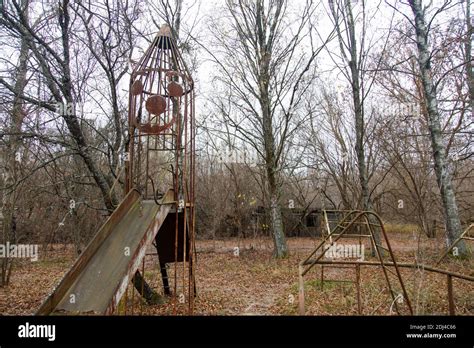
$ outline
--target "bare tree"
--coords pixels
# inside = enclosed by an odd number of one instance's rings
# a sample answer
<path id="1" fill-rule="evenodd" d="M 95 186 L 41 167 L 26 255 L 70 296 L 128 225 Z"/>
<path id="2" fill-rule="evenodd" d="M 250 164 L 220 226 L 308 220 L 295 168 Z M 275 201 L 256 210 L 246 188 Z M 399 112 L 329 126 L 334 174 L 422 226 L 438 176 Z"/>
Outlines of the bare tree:
<path id="1" fill-rule="evenodd" d="M 472 56 L 472 38 L 474 29 L 473 29 L 471 13 L 471 0 L 465 0 L 466 7 L 465 8 L 465 12 L 466 32 L 464 40 L 465 44 L 465 52 L 466 70 L 468 82 L 469 94 L 470 101 L 469 106 L 470 104 L 471 113 L 474 113 L 474 64 Z"/>
<path id="2" fill-rule="evenodd" d="M 345 103 L 350 101 L 340 99 L 325 88 L 320 86 L 322 96 L 312 96 L 307 105 L 316 115 L 312 117 L 306 130 L 305 140 L 308 144 L 308 149 L 311 154 L 311 161 L 308 166 L 323 173 L 326 178 L 330 179 L 325 187 L 324 195 L 330 197 L 335 209 L 341 208 L 346 210 L 350 210 L 357 205 L 360 199 L 360 185 L 358 184 L 357 161 L 352 150 L 354 146 L 353 135 L 350 121 L 347 121 L 347 114 L 344 109 Z"/>
<path id="3" fill-rule="evenodd" d="M 62 117 L 75 143 L 75 149 L 80 156 L 91 173 L 102 194 L 104 203 L 108 210 L 112 211 L 118 203 L 115 197 L 110 194 L 111 186 L 99 166 L 84 135 L 78 116 L 75 109 L 76 101 L 71 70 L 71 43 L 70 39 L 71 33 L 70 0 L 64 0 L 59 3 L 57 10 L 57 26 L 51 29 L 57 31 L 59 36 L 57 38 L 60 44 L 56 45 L 56 40 L 50 40 L 34 30 L 28 20 L 23 14 L 21 6 L 17 1 L 13 1 L 7 5 L 2 6 L 0 23 L 11 31 L 20 35 L 27 43 L 29 48 L 34 56 L 54 102 L 47 101 L 29 97 L 22 94 L 16 96 L 55 112 L 58 104 L 62 106 Z M 0 83 L 15 94 L 14 87 L 2 78 Z M 57 79 L 58 73 L 62 78 Z"/>
<path id="4" fill-rule="evenodd" d="M 375 5 L 374 13 L 379 13 L 380 3 L 369 3 L 364 0 L 357 3 L 360 11 L 354 12 L 354 2 L 350 0 L 330 0 L 329 5 L 330 13 L 337 32 L 340 55 L 343 64 L 336 64 L 343 75 L 350 84 L 354 115 L 355 142 L 354 148 L 357 159 L 358 174 L 361 193 L 361 203 L 364 210 L 373 210 L 371 194 L 374 190 L 369 187 L 369 157 L 366 151 L 368 137 L 366 133 L 367 127 L 367 112 L 366 101 L 372 88 L 376 73 L 368 74 L 369 53 L 376 45 L 375 38 L 368 35 L 369 24 L 374 20 L 375 15 L 369 13 L 368 6 Z M 386 41 L 390 34 L 392 26 L 389 22 L 386 38 L 381 42 L 382 49 L 384 49 Z M 380 236 L 377 230 L 375 237 L 376 243 L 380 245 Z M 380 60 L 374 62 L 375 68 L 371 71 L 377 71 Z M 356 18 L 360 24 L 360 28 L 356 28 Z M 334 54 L 329 52 L 331 58 L 335 61 Z M 371 251 L 375 256 L 375 250 Z M 360 32 L 359 37 L 356 32 Z"/>
<path id="5" fill-rule="evenodd" d="M 360 49 L 356 40 L 356 31 L 352 3 L 350 0 L 343 0 L 341 1 L 329 1 L 330 10 L 337 30 L 341 54 L 350 71 L 344 74 L 351 84 L 355 121 L 355 138 L 356 136 L 355 149 L 357 159 L 359 178 L 359 182 L 361 187 L 363 210 L 372 210 L 372 203 L 370 199 L 369 191 L 368 174 L 364 142 L 364 132 L 365 128 L 364 113 L 364 101 L 365 97 L 364 92 L 364 76 L 361 80 L 361 72 L 364 62 L 361 58 L 365 48 L 362 46 L 366 37 L 361 38 Z M 364 7 L 366 1 L 362 1 Z M 347 39 L 343 38 L 345 33 Z M 363 33 L 365 36 L 365 27 Z"/>
<path id="6" fill-rule="evenodd" d="M 209 25 L 215 39 L 207 50 L 219 68 L 214 82 L 223 88 L 218 95 L 231 99 L 230 106 L 223 107 L 218 97 L 211 100 L 221 112 L 221 127 L 214 125 L 214 129 L 225 130 L 224 123 L 235 131 L 234 135 L 242 142 L 250 145 L 262 160 L 265 170 L 275 257 L 282 258 L 288 254 L 282 219 L 280 196 L 282 164 L 297 128 L 308 118 L 300 112 L 302 98 L 314 79 L 314 64 L 316 57 L 325 43 L 318 47 L 314 47 L 312 21 L 315 11 L 315 6 L 311 1 L 300 5 L 301 16 L 291 25 L 289 21 L 288 1 L 281 0 L 268 2 L 259 0 L 257 1 L 227 1 L 221 19 L 212 21 Z M 300 52 L 300 48 L 303 43 L 308 47 L 307 54 Z"/>
<path id="7" fill-rule="evenodd" d="M 49 93 L 34 95 L 17 90 L 4 78 L 0 78 L 0 83 L 18 99 L 53 112 L 58 112 L 67 127 L 71 140 L 64 143 L 71 151 L 82 159 L 101 195 L 103 204 L 110 214 L 118 204 L 119 200 L 117 193 L 112 189 L 116 186 L 114 181 L 119 180 L 120 152 L 122 150 L 125 115 L 121 106 L 119 86 L 122 78 L 127 73 L 127 65 L 133 49 L 134 39 L 132 31 L 133 22 L 137 20 L 139 7 L 136 2 L 113 2 L 106 0 L 102 3 L 78 2 L 72 4 L 65 0 L 55 5 L 49 5 L 51 10 L 44 30 L 35 30 L 26 16 L 21 11 L 20 5 L 15 1 L 1 8 L 2 13 L 1 24 L 3 28 L 22 38 L 32 53 L 40 78 L 44 80 Z M 104 115 L 111 119 L 112 129 L 102 128 L 92 120 L 86 120 L 79 107 L 85 101 L 85 94 L 89 93 L 89 97 L 94 98 L 93 91 L 87 83 L 95 70 L 98 65 L 107 79 L 109 96 L 100 88 L 94 88 L 103 98 L 110 101 L 110 111 L 106 108 L 103 102 L 98 104 Z M 159 298 L 150 288 L 138 271 L 132 281 L 148 302 L 155 303 Z M 74 223 L 77 219 L 77 210 L 70 210 L 72 234 L 76 244 L 83 239 L 74 230 Z M 76 201 L 79 193 L 72 184 L 71 188 L 65 187 L 67 195 L 74 194 Z M 102 153 L 108 158 L 108 167 L 103 165 Z M 84 42 L 89 54 L 79 48 Z"/>
<path id="8" fill-rule="evenodd" d="M 438 103 L 438 99 L 436 93 L 436 86 L 433 81 L 431 63 L 432 59 L 428 41 L 429 33 L 429 26 L 433 19 L 427 25 L 426 12 L 427 8 L 422 6 L 422 0 L 410 0 L 409 4 L 413 13 L 414 19 L 414 26 L 416 33 L 416 40 L 418 51 L 418 60 L 427 112 L 428 114 L 428 123 L 431 139 L 431 143 L 436 175 L 442 199 L 446 219 L 447 231 L 447 236 L 449 244 L 453 243 L 459 236 L 462 233 L 457 204 L 454 190 L 452 182 L 452 177 L 447 164 L 447 151 L 443 140 Z M 462 240 L 457 246 L 460 255 L 467 255 L 467 250 L 465 243 Z M 451 1 L 446 1 L 437 12 L 438 14 L 450 5 Z"/>
<path id="9" fill-rule="evenodd" d="M 18 165 L 21 160 L 21 156 L 20 149 L 22 141 L 20 136 L 23 120 L 26 114 L 25 106 L 23 101 L 19 96 L 24 92 L 27 81 L 28 58 L 29 50 L 27 41 L 21 37 L 20 42 L 18 65 L 15 73 L 14 84 L 13 86 L 14 92 L 7 133 L 9 133 L 8 140 L 6 141 L 7 147 L 3 153 L 4 157 L 4 185 L 5 189 L 3 193 L 2 208 L 0 212 L 3 216 L 2 232 L 3 236 L 2 241 L 16 243 L 16 218 L 15 214 L 16 196 L 16 187 L 18 183 Z M 1 266 L 0 286 L 8 284 L 10 277 L 12 263 L 9 258 L 3 258 Z M 22 0 L 19 5 L 22 15 L 28 19 L 28 1 Z"/>
<path id="10" fill-rule="evenodd" d="M 85 44 L 91 54 L 93 62 L 98 65 L 107 83 L 109 91 L 98 91 L 103 85 L 92 91 L 86 89 L 90 87 L 85 83 L 80 94 L 91 94 L 96 91 L 104 95 L 96 105 L 110 121 L 110 132 L 104 132 L 102 139 L 107 144 L 106 151 L 108 160 L 110 176 L 114 179 L 118 179 L 120 175 L 117 171 L 121 164 L 119 156 L 123 149 L 125 134 L 126 106 L 122 101 L 127 99 L 119 88 L 127 71 L 136 44 L 137 36 L 133 28 L 139 17 L 139 2 L 113 1 L 106 0 L 102 3 L 88 1 L 79 3 L 77 7 L 73 9 L 80 19 L 85 35 L 80 31 L 73 36 L 76 40 Z M 108 178 L 109 185 L 113 179 Z M 108 110 L 106 104 L 110 105 Z M 110 193 L 114 195 L 115 191 Z"/>

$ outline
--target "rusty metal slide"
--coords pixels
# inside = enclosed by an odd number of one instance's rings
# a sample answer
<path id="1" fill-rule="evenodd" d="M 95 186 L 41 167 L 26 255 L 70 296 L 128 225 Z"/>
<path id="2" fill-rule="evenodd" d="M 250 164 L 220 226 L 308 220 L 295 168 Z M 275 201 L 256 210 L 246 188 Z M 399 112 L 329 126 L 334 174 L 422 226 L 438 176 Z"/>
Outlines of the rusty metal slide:
<path id="1" fill-rule="evenodd" d="M 38 315 L 62 314 L 66 315 L 95 314 L 109 314 L 113 313 L 120 299 L 124 293 L 135 272 L 139 267 L 145 255 L 146 249 L 156 236 L 173 205 L 173 193 L 171 189 L 157 204 L 152 200 L 142 200 L 137 191 L 131 190 L 118 207 L 107 220 L 52 293 L 48 297 L 37 312 Z"/>

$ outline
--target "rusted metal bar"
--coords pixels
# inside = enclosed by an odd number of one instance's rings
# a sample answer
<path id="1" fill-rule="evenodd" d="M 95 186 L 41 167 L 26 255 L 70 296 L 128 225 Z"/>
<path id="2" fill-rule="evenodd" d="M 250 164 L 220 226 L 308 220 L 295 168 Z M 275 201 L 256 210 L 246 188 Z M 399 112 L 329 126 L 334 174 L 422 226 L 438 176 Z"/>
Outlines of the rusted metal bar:
<path id="1" fill-rule="evenodd" d="M 352 211 L 345 215 L 342 221 L 337 224 L 337 225 L 310 254 L 301 264 L 304 265 L 308 265 L 302 274 L 303 276 L 317 263 L 323 258 L 324 252 L 311 261 L 311 257 L 317 253 L 330 238 L 332 242 L 332 236 L 339 228 L 343 229 L 333 242 L 336 242 L 350 228 L 363 217 L 370 234 L 372 236 L 371 240 L 375 241 L 375 235 L 373 229 L 375 227 L 381 228 L 389 253 L 394 265 L 398 279 L 402 288 L 403 294 L 410 312 L 411 314 L 413 313 L 410 301 L 402 279 L 396 263 L 396 261 L 386 234 L 382 221 L 378 215 L 372 212 L 364 211 Z M 379 245 L 372 243 L 375 247 L 376 253 L 380 261 L 380 265 L 384 274 L 392 299 L 395 301 L 396 297 L 391 285 L 390 279 L 387 273 L 387 269 L 385 267 L 382 253 L 379 249 Z M 379 224 L 371 224 L 369 217 L 372 215 L 378 220 Z M 398 306 L 395 302 L 395 307 L 398 314 Z M 355 215 L 350 221 L 346 220 Z"/>
<path id="2" fill-rule="evenodd" d="M 154 197 L 157 192 L 150 192 L 148 182 L 159 182 L 155 172 L 162 167 L 156 160 L 155 151 L 167 151 L 169 155 L 169 163 L 165 169 L 170 171 L 166 178 L 174 189 L 175 217 L 174 244 L 166 247 L 172 256 L 167 263 L 174 263 L 174 276 L 168 279 L 174 279 L 173 288 L 173 310 L 176 315 L 177 297 L 182 294 L 188 297 L 188 312 L 192 314 L 194 285 L 192 291 L 185 289 L 194 283 L 193 259 L 194 241 L 194 204 L 195 196 L 194 191 L 195 181 L 194 177 L 195 167 L 195 96 L 193 80 L 172 34 L 171 28 L 165 24 L 160 30 L 150 46 L 131 74 L 129 120 L 131 139 L 128 152 L 132 154 L 127 173 L 127 189 L 135 187 L 144 192 L 146 197 Z M 184 262 L 178 269 L 178 262 Z M 179 213 L 180 208 L 185 212 Z"/>
<path id="3" fill-rule="evenodd" d="M 442 274 L 447 276 L 447 285 L 449 312 L 450 315 L 455 315 L 454 293 L 453 289 L 452 278 L 456 278 L 474 282 L 474 277 L 472 277 L 453 272 L 419 264 L 403 263 L 398 262 L 396 266 L 403 268 L 409 268 L 416 269 L 420 267 L 425 270 L 436 273 Z M 381 266 L 381 262 L 371 261 L 353 261 L 331 260 L 320 260 L 316 262 L 322 266 L 327 265 L 355 265 L 359 268 L 362 266 Z M 303 314 L 304 312 L 304 303 L 301 302 L 304 298 L 304 287 L 300 286 L 300 291 L 303 291 L 300 295 L 300 308 L 303 308 Z M 299 271 L 300 283 L 304 285 L 304 279 L 301 272 L 304 262 L 301 262 L 299 266 Z M 394 263 L 390 262 L 385 262 L 385 266 L 394 266 Z M 309 261 L 305 262 L 309 264 L 313 264 Z M 358 300 L 360 301 L 359 293 L 358 295 Z M 360 280 L 360 274 L 359 276 L 359 282 Z"/>
<path id="4" fill-rule="evenodd" d="M 473 239 L 469 237 L 465 237 L 470 230 L 474 227 L 474 223 L 473 223 L 465 229 L 463 233 L 458 237 L 438 260 L 435 266 L 438 266 L 441 262 L 453 249 L 462 239 L 470 240 L 474 240 Z"/>
<path id="5" fill-rule="evenodd" d="M 141 294 L 145 293 L 144 292 L 145 278 L 145 257 L 143 257 L 142 266 L 142 273 L 143 281 L 141 283 Z M 142 313 L 143 311 L 143 301 L 141 301 L 141 304 L 140 309 Z"/>
<path id="6" fill-rule="evenodd" d="M 176 207 L 175 220 L 175 242 L 174 246 L 175 248 L 174 277 L 174 281 L 173 302 L 173 314 L 176 315 L 177 313 L 177 299 L 178 285 L 177 287 L 178 279 L 178 268 L 176 260 L 178 260 L 178 250 L 179 230 L 178 226 L 179 224 L 178 201 L 175 206 Z"/>
<path id="7" fill-rule="evenodd" d="M 392 288 L 391 284 L 383 258 L 382 252 L 379 249 L 379 245 L 375 243 L 375 249 L 381 265 L 387 284 L 389 291 L 396 309 L 397 314 L 400 314 L 399 311 L 398 305 L 396 300 L 396 296 Z M 375 234 L 372 228 L 373 227 L 367 215 L 368 214 L 364 214 L 360 215 L 363 216 L 367 224 L 368 229 L 374 240 L 376 240 L 375 238 Z M 393 260 L 393 255 L 390 250 L 390 254 Z"/>
<path id="8" fill-rule="evenodd" d="M 303 269 L 303 265 L 300 264 L 299 267 L 299 313 L 300 315 L 304 315 L 305 313 L 305 301 L 304 286 Z"/>
<path id="9" fill-rule="evenodd" d="M 132 286 L 132 298 L 131 311 L 131 315 L 135 314 L 134 313 L 135 303 L 135 286 Z"/>
<path id="10" fill-rule="evenodd" d="M 361 295 L 360 290 L 360 266 L 358 263 L 356 266 L 356 284 L 357 296 L 358 310 L 358 314 L 361 315 L 362 313 Z"/>
<path id="11" fill-rule="evenodd" d="M 425 270 L 441 274 L 447 275 L 451 275 L 452 277 L 461 279 L 469 281 L 474 281 L 474 277 L 469 276 L 437 268 L 420 264 L 398 262 L 396 266 L 403 268 L 411 268 L 415 269 L 417 268 L 421 268 Z M 336 264 L 349 265 L 353 265 L 358 264 L 362 266 L 380 266 L 380 262 L 374 261 L 356 261 L 334 260 L 321 260 L 316 263 L 325 265 L 329 264 L 338 265 Z M 394 266 L 393 262 L 385 262 L 385 266 Z M 306 264 L 312 264 L 309 260 Z"/>
<path id="12" fill-rule="evenodd" d="M 455 307 L 453 295 L 453 292 L 452 275 L 447 274 L 447 288 L 448 296 L 449 314 L 451 315 L 455 315 Z"/>
<path id="13" fill-rule="evenodd" d="M 325 238 L 313 251 L 305 260 L 306 261 L 310 259 L 314 254 L 324 246 L 329 239 L 336 231 L 339 226 L 339 224 L 329 235 L 325 237 Z M 324 256 L 324 253 L 322 253 L 313 261 L 314 263 L 308 265 L 310 266 L 306 268 L 303 273 L 303 276 L 313 267 L 316 262 Z M 358 215 L 349 222 L 348 226 L 344 227 L 344 230 L 351 226 L 352 223 L 358 219 L 360 219 L 358 218 L 364 214 L 360 213 Z M 333 241 L 334 244 L 336 242 L 342 237 L 343 233 L 339 233 Z M 353 215 L 353 213 L 348 213 L 350 214 L 347 214 L 345 218 L 346 218 Z"/>
<path id="14" fill-rule="evenodd" d="M 320 279 L 321 285 L 321 291 L 323 290 L 324 284 L 324 265 L 321 265 L 321 281 Z"/>
<path id="15" fill-rule="evenodd" d="M 393 261 L 394 266 L 396 274 L 398 278 L 400 285 L 402 289 L 403 295 L 409 309 L 411 315 L 413 315 L 413 310 L 411 304 L 411 302 L 408 296 L 408 293 L 406 289 L 399 270 L 396 259 L 395 254 L 394 254 L 389 240 L 382 220 L 379 215 L 373 212 L 368 212 L 366 213 L 370 214 L 376 218 L 379 222 L 379 227 L 381 230 L 384 238 L 387 245 L 387 249 L 390 253 L 390 257 Z M 373 239 L 375 244 L 375 236 Z"/>
<path id="16" fill-rule="evenodd" d="M 342 237 L 351 238 L 360 238 L 362 237 L 371 238 L 371 235 L 363 234 L 345 234 L 341 236 L 344 236 Z M 332 236 L 334 237 L 339 235 L 341 234 L 333 234 Z"/>

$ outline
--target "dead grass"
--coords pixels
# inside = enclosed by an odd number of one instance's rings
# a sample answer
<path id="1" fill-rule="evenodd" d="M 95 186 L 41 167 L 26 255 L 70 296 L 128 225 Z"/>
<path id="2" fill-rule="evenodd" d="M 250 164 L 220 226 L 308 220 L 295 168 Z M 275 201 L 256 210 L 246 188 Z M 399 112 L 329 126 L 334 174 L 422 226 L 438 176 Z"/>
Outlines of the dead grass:
<path id="1" fill-rule="evenodd" d="M 319 239 L 303 238 L 289 238 L 290 256 L 284 260 L 272 259 L 272 241 L 268 239 L 258 239 L 214 241 L 197 241 L 197 287 L 198 295 L 195 302 L 195 313 L 199 315 L 298 315 L 298 263 L 308 255 L 312 248 L 319 243 Z M 9 287 L 0 289 L 0 314 L 33 314 L 45 297 L 59 281 L 73 261 L 73 250 L 56 247 L 49 255 L 42 257 L 38 263 L 22 262 L 17 265 Z M 355 269 L 325 267 L 325 281 L 321 287 L 320 266 L 316 266 L 305 278 L 306 312 L 313 315 L 358 315 L 356 286 L 353 282 L 340 282 L 340 280 L 355 280 Z M 448 309 L 445 276 L 421 270 L 401 269 L 402 275 L 416 314 L 446 314 Z M 404 230 L 391 231 L 390 240 L 398 261 L 434 264 L 443 249 L 443 239 L 428 239 L 423 236 L 414 236 Z M 393 306 L 381 269 L 377 267 L 361 267 L 361 293 L 362 315 L 389 315 Z M 474 315 L 474 283 L 454 279 L 456 313 L 462 315 Z M 155 315 L 169 315 L 175 313 L 185 313 L 185 305 L 175 309 L 171 300 L 164 305 L 146 306 L 136 295 L 133 302 L 134 314 Z M 148 282 L 161 293 L 162 287 L 160 275 L 155 256 L 146 256 L 146 275 Z M 449 259 L 439 267 L 474 276 L 474 261 Z M 407 314 L 406 304 L 402 302 L 399 306 L 402 313 Z M 127 306 L 129 315 L 132 304 L 130 291 Z M 239 248 L 239 257 L 234 254 L 235 246 Z M 395 292 L 400 292 L 399 287 L 395 286 Z"/>
<path id="2" fill-rule="evenodd" d="M 411 224 L 401 224 L 385 223 L 384 226 L 387 232 L 390 233 L 402 233 L 413 234 L 418 232 L 419 228 L 417 225 Z"/>

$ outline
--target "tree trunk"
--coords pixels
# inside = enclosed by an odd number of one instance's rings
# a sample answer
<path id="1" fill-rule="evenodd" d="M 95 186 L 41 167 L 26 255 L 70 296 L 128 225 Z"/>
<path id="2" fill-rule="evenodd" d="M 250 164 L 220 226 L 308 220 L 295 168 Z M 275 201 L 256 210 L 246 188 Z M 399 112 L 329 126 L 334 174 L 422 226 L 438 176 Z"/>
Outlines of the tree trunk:
<path id="1" fill-rule="evenodd" d="M 288 249 L 284 232 L 283 222 L 279 198 L 279 186 L 277 178 L 277 163 L 275 147 L 275 141 L 273 133 L 272 117 L 271 113 L 269 91 L 269 83 L 270 79 L 268 73 L 269 53 L 263 53 L 261 62 L 262 72 L 260 76 L 260 101 L 262 112 L 263 134 L 264 138 L 266 170 L 270 203 L 270 213 L 271 223 L 274 245 L 274 257 L 279 258 L 284 258 L 288 256 Z"/>
<path id="2" fill-rule="evenodd" d="M 264 125 L 265 150 L 266 156 L 266 170 L 270 203 L 270 213 L 271 223 L 274 245 L 274 256 L 277 258 L 284 258 L 288 256 L 288 250 L 285 237 L 281 209 L 279 201 L 279 187 L 277 179 L 275 156 L 275 148 L 270 116 L 266 116 L 267 112 L 264 111 L 263 123 Z"/>
<path id="3" fill-rule="evenodd" d="M 17 189 L 18 171 L 18 163 L 21 159 L 19 151 L 22 142 L 20 136 L 21 128 L 25 114 L 22 99 L 18 96 L 23 94 L 27 82 L 26 78 L 28 58 L 28 43 L 26 39 L 22 37 L 20 45 L 20 49 L 19 62 L 14 89 L 15 90 L 12 109 L 10 114 L 11 118 L 8 128 L 8 144 L 4 155 L 5 157 L 4 162 L 5 166 L 4 171 L 4 186 L 2 210 L 3 220 L 2 224 L 3 234 L 2 242 L 16 243 L 15 212 L 15 205 Z M 0 284 L 0 286 L 8 285 L 12 266 L 12 260 L 8 258 L 2 258 Z M 21 4 L 23 14 L 27 19 L 28 15 L 28 6 L 27 2 L 23 0 Z"/>
<path id="4" fill-rule="evenodd" d="M 279 194 L 277 185 L 274 182 L 276 178 L 271 178 L 273 179 L 269 179 L 269 185 L 270 207 L 271 221 L 273 233 L 274 249 L 274 256 L 277 258 L 284 258 L 288 256 L 288 250 L 285 237 L 282 217 L 281 208 L 279 202 Z"/>
<path id="5" fill-rule="evenodd" d="M 354 106 L 355 126 L 356 140 L 355 149 L 358 165 L 358 172 L 361 194 L 362 208 L 366 211 L 372 211 L 373 207 L 370 196 L 368 180 L 368 170 L 365 156 L 364 139 L 365 128 L 364 113 L 364 106 L 361 94 L 361 86 L 359 65 L 356 36 L 355 31 L 355 24 L 352 11 L 351 0 L 345 0 L 346 18 L 346 24 L 348 32 L 348 45 L 350 56 L 348 63 L 352 80 L 350 81 Z M 381 245 L 379 229 L 373 228 L 375 243 Z M 334 8 L 334 4 L 329 3 L 337 21 L 337 16 Z M 342 33 L 338 29 L 339 40 L 342 40 Z M 372 249 L 372 256 L 375 256 L 375 249 Z M 371 215 L 368 219 L 372 222 L 373 218 Z M 341 43 L 341 50 L 343 50 L 344 45 Z M 381 256 L 384 250 L 380 250 Z"/>
<path id="6" fill-rule="evenodd" d="M 410 0 L 409 2 L 415 18 L 416 39 L 418 51 L 418 61 L 420 70 L 424 96 L 428 114 L 428 124 L 430 135 L 436 176 L 442 199 L 446 221 L 447 231 L 447 239 L 450 246 L 459 236 L 462 232 L 451 175 L 447 167 L 447 158 L 446 148 L 443 142 L 438 104 L 435 87 L 432 78 L 432 73 L 430 65 L 430 53 L 428 47 L 428 30 L 425 22 L 424 11 L 420 0 Z M 457 245 L 459 255 L 464 256 L 468 253 L 465 243 L 461 240 Z"/>
<path id="7" fill-rule="evenodd" d="M 93 157 L 85 138 L 75 110 L 76 102 L 73 97 L 73 89 L 70 68 L 70 45 L 69 36 L 70 26 L 69 4 L 69 0 L 64 0 L 59 9 L 59 20 L 62 36 L 61 35 L 63 52 L 62 77 L 60 86 L 62 94 L 67 104 L 63 106 L 62 110 L 72 110 L 71 114 L 64 112 L 62 116 L 66 124 L 68 129 L 76 144 L 78 153 L 81 156 L 94 179 L 101 192 L 104 203 L 108 211 L 112 213 L 118 203 L 115 195 L 111 192 L 111 188 L 104 174 L 100 169 L 98 164 Z M 53 91 L 53 95 L 57 94 L 56 102 L 60 104 L 61 100 L 58 94 Z M 48 85 L 54 86 L 55 81 L 50 81 Z"/>
<path id="8" fill-rule="evenodd" d="M 467 32 L 465 41 L 466 61 L 466 67 L 468 84 L 469 94 L 469 107 L 471 110 L 471 115 L 474 115 L 474 64 L 472 60 L 472 56 L 471 52 L 472 46 L 472 41 L 473 27 L 471 21 L 471 15 L 470 10 L 471 4 L 471 0 L 466 0 L 466 20 Z"/>
<path id="9" fill-rule="evenodd" d="M 370 198 L 368 183 L 368 177 L 366 161 L 365 157 L 364 138 L 365 123 L 364 118 L 364 108 L 361 97 L 361 89 L 358 65 L 359 65 L 357 54 L 357 44 L 355 34 L 355 26 L 351 7 L 350 0 L 346 0 L 347 15 L 348 21 L 347 19 L 350 42 L 350 57 L 349 66 L 352 78 L 351 85 L 355 116 L 355 123 L 356 139 L 355 150 L 357 155 L 362 202 L 364 210 L 372 210 L 372 204 Z"/>
<path id="10" fill-rule="evenodd" d="M 72 91 L 73 91 L 70 69 L 69 23 L 70 19 L 69 15 L 68 6 L 69 1 L 65 0 L 60 8 L 59 17 L 62 33 L 62 42 L 64 58 L 62 83 L 61 90 L 67 104 L 62 110 L 74 110 L 72 114 L 66 113 L 62 115 L 65 121 L 69 131 L 77 146 L 77 150 L 93 177 L 100 190 L 105 205 L 110 214 L 113 212 L 118 204 L 118 201 L 115 194 L 113 193 L 104 173 L 100 170 L 98 162 L 94 159 L 86 140 L 77 116 L 75 112 L 75 107 L 70 108 L 70 106 L 75 106 L 75 102 Z M 137 289 L 145 298 L 148 303 L 153 303 L 154 299 L 158 296 L 149 286 L 141 275 L 138 270 L 133 279 L 133 284 Z"/>
<path id="11" fill-rule="evenodd" d="M 258 1 L 256 5 L 257 29 L 257 38 L 259 49 L 256 55 L 258 57 L 257 62 L 259 67 L 258 82 L 259 99 L 262 115 L 262 120 L 263 140 L 265 152 L 265 163 L 270 204 L 270 216 L 273 240 L 274 242 L 274 258 L 286 258 L 288 255 L 288 249 L 285 236 L 279 196 L 280 185 L 278 181 L 278 160 L 276 152 L 275 138 L 273 132 L 273 118 L 271 106 L 270 89 L 270 63 L 272 55 L 272 43 L 274 33 L 270 31 L 269 38 L 266 37 L 267 33 L 263 29 L 267 24 L 265 20 L 264 6 L 262 1 Z"/>
<path id="12" fill-rule="evenodd" d="M 76 115 L 63 115 L 63 119 L 65 120 L 67 127 L 77 146 L 78 153 L 83 160 L 86 166 L 92 175 L 101 193 L 105 205 L 110 214 L 113 212 L 118 203 L 116 195 L 111 192 L 111 188 L 104 174 L 99 168 L 98 164 L 94 159 L 83 133 Z M 72 97 L 68 96 L 66 100 L 69 105 L 75 105 Z"/>

